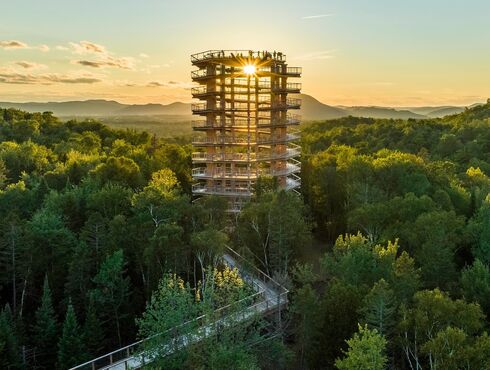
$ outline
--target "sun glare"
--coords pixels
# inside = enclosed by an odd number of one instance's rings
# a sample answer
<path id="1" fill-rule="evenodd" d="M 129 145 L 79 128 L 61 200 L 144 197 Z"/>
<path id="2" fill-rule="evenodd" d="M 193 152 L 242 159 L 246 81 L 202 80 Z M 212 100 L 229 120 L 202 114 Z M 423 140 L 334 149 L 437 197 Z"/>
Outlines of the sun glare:
<path id="1" fill-rule="evenodd" d="M 253 65 L 245 65 L 243 68 L 244 73 L 248 75 L 251 75 L 255 73 L 255 66 Z"/>

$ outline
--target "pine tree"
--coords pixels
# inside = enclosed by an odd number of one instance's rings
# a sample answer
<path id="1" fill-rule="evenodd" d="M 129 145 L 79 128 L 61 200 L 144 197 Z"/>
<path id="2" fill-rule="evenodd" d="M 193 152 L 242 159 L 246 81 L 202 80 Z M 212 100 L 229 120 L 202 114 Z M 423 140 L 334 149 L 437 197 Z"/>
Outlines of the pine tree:
<path id="1" fill-rule="evenodd" d="M 21 367 L 20 353 L 17 335 L 9 306 L 6 306 L 3 311 L 0 312 L 0 368 L 5 369 L 17 369 Z"/>
<path id="2" fill-rule="evenodd" d="M 118 344 L 122 345 L 122 334 L 121 336 L 122 323 L 128 315 L 129 297 L 130 292 L 129 287 L 129 278 L 124 276 L 126 272 L 124 268 L 125 264 L 122 250 L 118 250 L 106 258 L 102 264 L 97 275 L 93 278 L 96 288 L 91 291 L 91 299 L 94 299 L 99 314 L 105 321 L 105 323 L 114 325 L 115 327 L 108 328 L 113 332 L 117 333 Z"/>
<path id="3" fill-rule="evenodd" d="M 85 321 L 83 327 L 83 336 L 84 342 L 88 352 L 92 357 L 96 357 L 100 353 L 103 348 L 104 335 L 101 323 L 98 317 L 93 300 L 91 298 L 89 305 L 87 309 Z"/>
<path id="4" fill-rule="evenodd" d="M 35 348 L 35 356 L 38 364 L 47 368 L 52 368 L 54 365 L 56 354 L 52 344 L 56 342 L 58 329 L 52 301 L 51 289 L 50 291 L 47 275 L 44 280 L 43 293 L 40 305 L 35 314 L 36 321 L 33 330 L 33 336 Z"/>
<path id="5" fill-rule="evenodd" d="M 364 321 L 371 329 L 376 329 L 381 335 L 390 336 L 396 323 L 396 318 L 395 318 L 397 306 L 394 293 L 387 282 L 383 278 L 380 281 L 376 283 L 364 299 L 364 304 L 360 312 L 363 316 Z"/>
<path id="6" fill-rule="evenodd" d="M 58 356 L 57 369 L 64 370 L 81 363 L 85 361 L 88 357 L 86 353 L 82 334 L 78 324 L 73 306 L 70 301 L 68 307 L 62 331 L 62 335 L 58 345 Z"/>

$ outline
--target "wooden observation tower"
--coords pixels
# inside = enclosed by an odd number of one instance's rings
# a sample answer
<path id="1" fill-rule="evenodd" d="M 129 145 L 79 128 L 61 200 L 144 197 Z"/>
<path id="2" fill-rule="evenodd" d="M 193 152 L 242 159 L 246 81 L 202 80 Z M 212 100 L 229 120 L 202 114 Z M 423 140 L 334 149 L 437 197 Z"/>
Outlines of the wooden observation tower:
<path id="1" fill-rule="evenodd" d="M 300 163 L 296 158 L 300 153 L 299 146 L 293 143 L 299 137 L 294 128 L 300 121 L 298 115 L 288 114 L 289 109 L 300 109 L 300 99 L 288 98 L 288 94 L 300 92 L 301 87 L 300 83 L 289 83 L 288 79 L 301 76 L 301 67 L 288 67 L 285 54 L 278 52 L 240 50 L 212 50 L 191 55 L 192 65 L 199 68 L 191 73 L 192 80 L 200 85 L 192 89 L 192 97 L 201 101 L 192 105 L 193 114 L 206 118 L 193 122 L 193 129 L 197 132 L 192 142 L 197 151 L 192 156 L 194 166 L 193 177 L 196 183 L 193 187 L 194 196 L 211 195 L 226 196 L 229 200 L 229 212 L 239 212 L 243 204 L 252 196 L 255 182 L 259 176 L 270 176 L 275 177 L 280 188 L 288 190 L 296 190 L 300 185 Z"/>

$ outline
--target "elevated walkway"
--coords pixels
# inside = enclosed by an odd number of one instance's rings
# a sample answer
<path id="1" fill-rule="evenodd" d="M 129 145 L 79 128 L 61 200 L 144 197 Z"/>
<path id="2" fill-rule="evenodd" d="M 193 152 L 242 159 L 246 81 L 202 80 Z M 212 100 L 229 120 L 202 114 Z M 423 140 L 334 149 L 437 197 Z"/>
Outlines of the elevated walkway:
<path id="1" fill-rule="evenodd" d="M 237 268 L 243 280 L 253 288 L 254 293 L 239 301 L 218 309 L 209 317 L 205 315 L 196 318 L 179 326 L 179 331 L 188 327 L 190 331 L 185 334 L 173 338 L 166 344 L 154 353 L 144 349 L 146 342 L 154 338 L 144 339 L 104 355 L 72 368 L 69 370 L 119 370 L 138 369 L 150 364 L 158 357 L 170 355 L 182 348 L 210 337 L 215 334 L 220 328 L 232 326 L 245 321 L 256 315 L 266 316 L 276 312 L 281 319 L 281 311 L 288 303 L 288 290 L 275 281 L 263 272 L 250 264 L 245 259 L 229 247 L 222 258 L 223 263 L 231 268 Z M 236 309 L 243 304 L 244 308 Z"/>

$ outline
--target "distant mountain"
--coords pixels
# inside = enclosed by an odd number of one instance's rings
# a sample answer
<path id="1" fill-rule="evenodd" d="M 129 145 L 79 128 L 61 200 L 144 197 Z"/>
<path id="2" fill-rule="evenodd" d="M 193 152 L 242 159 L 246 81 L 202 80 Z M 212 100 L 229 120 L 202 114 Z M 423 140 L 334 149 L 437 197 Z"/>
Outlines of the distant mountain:
<path id="1" fill-rule="evenodd" d="M 360 106 L 362 107 L 343 107 L 348 113 L 350 115 L 358 117 L 365 117 L 387 119 L 406 119 L 410 118 L 419 119 L 427 118 L 426 116 L 419 114 L 406 110 L 398 110 L 394 108 L 378 107 L 374 106 L 368 107 Z"/>
<path id="2" fill-rule="evenodd" d="M 51 111 L 57 116 L 93 116 L 98 117 L 136 115 L 183 115 L 191 116 L 190 104 L 177 102 L 166 105 L 158 104 L 132 105 L 119 103 L 115 101 L 103 100 L 87 100 L 85 101 L 76 101 L 58 102 L 36 103 L 32 102 L 28 103 L 20 103 L 0 102 L 0 107 L 5 108 L 15 108 L 31 112 L 36 112 Z"/>
<path id="3" fill-rule="evenodd" d="M 124 108 L 126 106 L 115 101 L 101 100 L 87 100 L 85 101 L 76 101 L 56 102 L 38 103 L 34 102 L 20 103 L 0 102 L 0 107 L 5 108 L 15 108 L 30 112 L 38 112 L 51 111 L 57 116 L 106 116 L 111 115 L 115 112 Z"/>
<path id="4" fill-rule="evenodd" d="M 159 104 L 123 104 L 115 101 L 105 100 L 88 100 L 84 101 L 51 102 L 43 103 L 20 103 L 0 102 L 0 108 L 15 108 L 31 112 L 52 111 L 56 116 L 65 117 L 91 117 L 166 116 L 175 118 L 190 119 L 191 111 L 189 103 L 175 102 L 167 105 Z M 359 106 L 355 107 L 343 106 L 333 106 L 325 104 L 306 94 L 296 94 L 292 97 L 301 98 L 302 102 L 300 113 L 304 121 L 332 119 L 348 116 L 405 119 L 411 118 L 418 119 L 440 117 L 457 113 L 464 111 L 465 107 L 442 106 L 403 108 L 396 108 L 373 106 Z M 473 104 L 476 106 L 481 104 Z"/>
<path id="5" fill-rule="evenodd" d="M 157 104 L 135 105 L 129 105 L 118 111 L 116 115 L 192 115 L 190 104 L 180 102 L 176 102 L 167 105 Z"/>
<path id="6" fill-rule="evenodd" d="M 443 117 L 449 115 L 457 114 L 462 112 L 466 109 L 463 107 L 444 107 L 446 108 L 441 108 L 427 113 L 427 116 L 434 118 Z"/>
<path id="7" fill-rule="evenodd" d="M 303 120 L 317 120 L 334 119 L 350 115 L 348 112 L 341 108 L 336 107 L 327 105 L 321 102 L 309 95 L 305 94 L 294 94 L 293 97 L 301 99 L 301 106 L 300 113 Z"/>
<path id="8" fill-rule="evenodd" d="M 428 115 L 428 113 L 442 109 L 449 108 L 453 107 L 451 106 L 423 106 L 419 107 L 395 107 L 395 109 L 400 110 L 406 110 L 422 115 Z"/>

